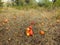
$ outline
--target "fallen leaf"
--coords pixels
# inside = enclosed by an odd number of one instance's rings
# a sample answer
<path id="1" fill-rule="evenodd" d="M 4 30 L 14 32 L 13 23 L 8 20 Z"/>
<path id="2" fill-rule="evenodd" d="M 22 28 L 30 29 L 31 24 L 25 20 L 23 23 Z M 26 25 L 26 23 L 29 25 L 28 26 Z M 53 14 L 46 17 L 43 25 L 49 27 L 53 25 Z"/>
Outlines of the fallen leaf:
<path id="1" fill-rule="evenodd" d="M 5 18 L 4 23 L 7 23 L 8 21 L 8 19 L 6 19 Z"/>
<path id="2" fill-rule="evenodd" d="M 16 19 L 18 17 L 14 16 L 13 18 Z"/>
<path id="3" fill-rule="evenodd" d="M 6 27 L 6 30 L 10 29 L 8 28 L 10 27 Z"/>
<path id="4" fill-rule="evenodd" d="M 44 23 L 41 23 L 42 26 L 44 26 Z"/>
<path id="5" fill-rule="evenodd" d="M 2 22 L 3 25 L 6 23 Z"/>
<path id="6" fill-rule="evenodd" d="M 57 24 L 58 22 L 59 24 L 60 20 L 56 20 Z"/>
<path id="7" fill-rule="evenodd" d="M 0 24 L 0 27 L 2 27 L 2 24 Z"/>

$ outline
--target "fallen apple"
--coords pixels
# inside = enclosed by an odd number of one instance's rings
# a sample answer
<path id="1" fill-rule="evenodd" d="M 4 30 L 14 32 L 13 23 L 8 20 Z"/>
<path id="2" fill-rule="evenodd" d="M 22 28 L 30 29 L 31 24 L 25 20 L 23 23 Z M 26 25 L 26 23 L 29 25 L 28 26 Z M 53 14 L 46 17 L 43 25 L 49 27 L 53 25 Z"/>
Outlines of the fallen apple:
<path id="1" fill-rule="evenodd" d="M 46 34 L 45 33 L 45 32 L 41 30 L 39 33 L 42 35 Z"/>
<path id="2" fill-rule="evenodd" d="M 26 34 L 28 36 L 32 36 L 33 34 L 33 33 L 32 29 L 28 28 L 27 27 Z"/>
<path id="3" fill-rule="evenodd" d="M 29 26 L 29 29 L 32 29 L 32 26 Z"/>

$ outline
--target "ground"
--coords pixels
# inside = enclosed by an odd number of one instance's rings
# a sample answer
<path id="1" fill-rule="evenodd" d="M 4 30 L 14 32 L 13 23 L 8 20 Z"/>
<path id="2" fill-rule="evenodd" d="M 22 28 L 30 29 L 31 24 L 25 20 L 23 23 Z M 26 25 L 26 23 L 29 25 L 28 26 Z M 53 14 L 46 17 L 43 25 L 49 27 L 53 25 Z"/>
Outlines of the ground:
<path id="1" fill-rule="evenodd" d="M 7 8 L 9 9 L 2 9 L 2 12 L 0 14 L 0 45 L 60 45 L 60 16 L 56 16 L 60 14 L 60 12 L 59 14 L 60 10 L 58 9 L 51 10 L 41 9 L 35 9 L 23 10 L 19 10 L 11 8 Z M 34 36 L 30 36 L 28 37 L 25 32 L 27 27 L 29 27 L 31 24 L 31 22 L 34 22 L 34 25 L 32 25 L 34 34 L 32 35 Z M 40 31 L 42 31 L 40 30 L 44 31 L 44 35 L 42 35 L 38 32 Z"/>

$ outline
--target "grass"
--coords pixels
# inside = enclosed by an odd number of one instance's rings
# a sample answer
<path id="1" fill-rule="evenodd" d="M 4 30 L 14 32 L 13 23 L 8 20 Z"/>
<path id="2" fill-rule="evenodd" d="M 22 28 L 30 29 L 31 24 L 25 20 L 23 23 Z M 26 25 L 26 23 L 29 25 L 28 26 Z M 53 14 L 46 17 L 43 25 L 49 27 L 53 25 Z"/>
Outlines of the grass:
<path id="1" fill-rule="evenodd" d="M 59 13 L 56 17 L 56 19 L 60 19 L 60 15 Z"/>
<path id="2" fill-rule="evenodd" d="M 3 10 L 6 12 L 0 13 L 0 44 L 2 45 L 6 45 L 4 44 L 9 45 L 59 45 L 59 42 L 60 38 L 59 40 L 60 36 L 59 38 L 60 34 L 60 29 L 59 31 L 60 27 L 60 22 L 58 23 L 55 21 L 57 20 L 55 16 L 59 13 L 55 13 L 58 12 L 59 12 L 58 9 L 53 10 L 49 11 L 47 9 L 40 7 L 42 8 L 36 9 L 35 9 L 23 10 L 25 9 L 19 10 L 11 8 L 7 8 L 9 9 L 7 11 Z M 25 34 L 26 28 L 30 26 L 32 21 L 33 22 L 36 24 L 32 25 L 33 29 L 34 35 L 29 37 Z M 39 30 L 40 32 L 42 29 L 45 33 L 45 35 L 43 35 L 39 34 Z M 5 19 L 9 20 L 8 21 L 7 23 L 4 23 Z"/>
<path id="3" fill-rule="evenodd" d="M 2 7 L 0 7 L 0 14 L 2 11 Z"/>

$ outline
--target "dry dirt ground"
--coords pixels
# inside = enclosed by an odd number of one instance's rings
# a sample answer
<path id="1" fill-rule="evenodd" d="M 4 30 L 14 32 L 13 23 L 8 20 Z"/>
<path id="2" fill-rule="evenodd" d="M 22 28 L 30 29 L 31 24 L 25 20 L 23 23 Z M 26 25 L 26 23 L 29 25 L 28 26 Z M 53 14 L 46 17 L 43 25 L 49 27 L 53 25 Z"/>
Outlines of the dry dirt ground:
<path id="1" fill-rule="evenodd" d="M 0 45 L 60 45 L 60 18 L 57 19 L 56 17 L 58 17 L 56 16 L 60 14 L 60 10 L 58 9 L 57 9 L 50 11 L 38 9 L 22 10 L 12 9 L 14 8 L 8 8 L 8 10 L 6 9 L 2 9 L 2 12 L 0 14 Z M 25 34 L 26 28 L 32 24 L 29 23 L 33 22 L 36 24 L 32 25 L 34 34 L 33 36 L 29 36 L 29 37 Z M 39 30 L 40 32 L 42 30 L 46 33 L 43 35 L 39 34 Z"/>

